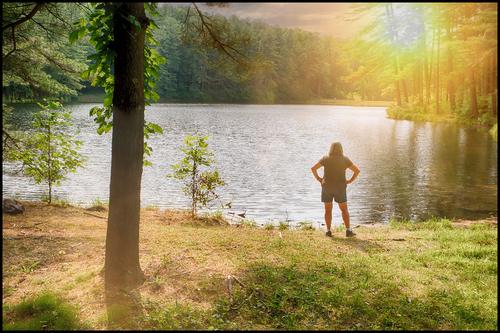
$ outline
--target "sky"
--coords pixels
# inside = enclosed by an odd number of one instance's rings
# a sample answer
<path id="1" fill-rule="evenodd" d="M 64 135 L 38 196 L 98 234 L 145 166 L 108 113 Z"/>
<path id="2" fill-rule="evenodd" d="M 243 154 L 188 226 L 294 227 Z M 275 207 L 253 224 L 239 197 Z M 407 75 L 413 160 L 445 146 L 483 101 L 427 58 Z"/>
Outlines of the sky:
<path id="1" fill-rule="evenodd" d="M 330 35 L 339 38 L 349 38 L 359 31 L 364 23 L 362 19 L 357 21 L 349 21 L 345 19 L 351 10 L 353 3 L 260 3 L 230 3 L 224 7 L 209 7 L 200 2 L 196 4 L 205 12 L 215 12 L 227 16 L 235 15 L 239 17 L 262 21 L 269 24 L 283 27 L 296 28 L 300 28 L 308 31 L 317 32 L 323 35 Z"/>

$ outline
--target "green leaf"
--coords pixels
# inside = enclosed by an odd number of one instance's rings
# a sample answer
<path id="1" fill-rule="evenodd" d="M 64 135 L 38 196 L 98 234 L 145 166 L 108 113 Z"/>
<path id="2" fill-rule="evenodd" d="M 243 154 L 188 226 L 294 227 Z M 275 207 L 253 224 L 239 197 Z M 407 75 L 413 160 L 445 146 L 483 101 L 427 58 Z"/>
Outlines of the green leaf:
<path id="1" fill-rule="evenodd" d="M 79 37 L 79 30 L 75 30 L 71 32 L 69 36 L 69 41 L 70 43 L 74 43 Z"/>

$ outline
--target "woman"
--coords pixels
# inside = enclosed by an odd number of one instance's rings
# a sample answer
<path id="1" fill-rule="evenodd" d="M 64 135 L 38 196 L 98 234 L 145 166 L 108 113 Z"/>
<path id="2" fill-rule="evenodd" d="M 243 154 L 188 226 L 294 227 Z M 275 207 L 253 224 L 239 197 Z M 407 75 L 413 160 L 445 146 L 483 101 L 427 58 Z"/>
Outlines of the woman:
<path id="1" fill-rule="evenodd" d="M 346 237 L 353 237 L 355 234 L 350 227 L 349 214 L 347 204 L 346 187 L 356 179 L 360 172 L 359 168 L 351 162 L 349 158 L 343 155 L 343 150 L 340 142 L 335 142 L 331 144 L 329 155 L 322 158 L 311 169 L 314 176 L 322 185 L 322 189 L 321 200 L 324 204 L 325 210 L 325 220 L 327 229 L 326 236 L 332 237 L 331 229 L 332 213 L 333 199 L 337 202 L 342 214 L 343 221 L 346 228 Z M 346 182 L 345 171 L 348 168 L 353 171 L 352 177 Z M 324 167 L 324 177 L 322 178 L 318 175 L 317 171 L 320 167 Z"/>

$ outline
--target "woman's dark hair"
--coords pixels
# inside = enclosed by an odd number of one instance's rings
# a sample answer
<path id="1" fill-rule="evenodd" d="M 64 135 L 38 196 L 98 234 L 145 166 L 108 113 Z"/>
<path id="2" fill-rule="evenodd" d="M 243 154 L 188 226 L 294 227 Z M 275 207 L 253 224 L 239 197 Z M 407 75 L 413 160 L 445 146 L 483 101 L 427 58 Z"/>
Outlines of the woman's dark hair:
<path id="1" fill-rule="evenodd" d="M 342 156 L 343 154 L 343 150 L 342 146 L 340 142 L 335 142 L 331 144 L 329 152 L 329 156 Z"/>

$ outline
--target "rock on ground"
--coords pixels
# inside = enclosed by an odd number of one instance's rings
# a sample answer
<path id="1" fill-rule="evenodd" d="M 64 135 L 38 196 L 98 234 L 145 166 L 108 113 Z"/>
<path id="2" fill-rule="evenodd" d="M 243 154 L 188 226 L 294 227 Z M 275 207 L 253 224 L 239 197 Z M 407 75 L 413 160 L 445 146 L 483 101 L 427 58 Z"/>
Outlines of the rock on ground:
<path id="1" fill-rule="evenodd" d="M 13 199 L 5 198 L 7 199 L 3 199 L 2 209 L 3 213 L 12 214 L 19 214 L 24 212 L 25 210 L 24 206 L 18 201 L 14 199 Z"/>

